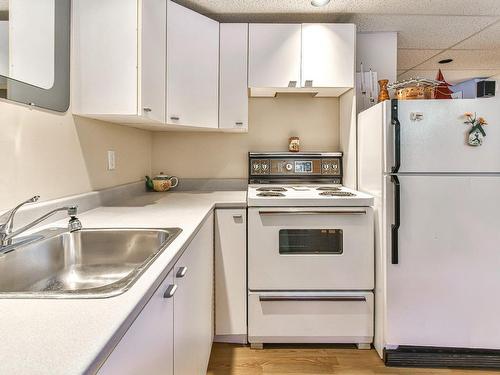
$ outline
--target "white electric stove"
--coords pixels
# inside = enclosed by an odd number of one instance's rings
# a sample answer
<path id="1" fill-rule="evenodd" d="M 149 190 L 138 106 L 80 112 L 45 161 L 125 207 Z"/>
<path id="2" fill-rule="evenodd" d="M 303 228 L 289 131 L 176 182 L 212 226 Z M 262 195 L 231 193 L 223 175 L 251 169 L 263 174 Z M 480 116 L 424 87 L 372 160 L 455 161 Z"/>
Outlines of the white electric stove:
<path id="1" fill-rule="evenodd" d="M 352 343 L 368 348 L 373 338 L 374 241 L 373 197 L 342 186 L 342 153 L 249 153 L 248 219 L 248 338 L 253 347 L 258 347 L 266 343 Z"/>
<path id="2" fill-rule="evenodd" d="M 323 184 L 295 184 L 283 184 L 279 185 L 259 184 L 250 184 L 248 188 L 248 207 L 267 207 L 271 206 L 288 207 L 340 207 L 351 206 L 355 207 L 372 206 L 374 202 L 372 196 L 341 186 L 343 185 L 325 183 Z"/>

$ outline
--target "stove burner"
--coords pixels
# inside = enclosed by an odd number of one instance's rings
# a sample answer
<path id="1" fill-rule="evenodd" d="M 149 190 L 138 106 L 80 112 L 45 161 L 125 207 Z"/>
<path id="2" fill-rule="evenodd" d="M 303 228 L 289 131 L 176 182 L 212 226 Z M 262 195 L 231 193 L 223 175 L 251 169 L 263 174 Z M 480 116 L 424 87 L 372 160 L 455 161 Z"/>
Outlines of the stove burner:
<path id="1" fill-rule="evenodd" d="M 256 189 L 258 190 L 256 191 L 267 192 L 285 192 L 288 190 L 282 187 L 261 187 Z"/>
<path id="2" fill-rule="evenodd" d="M 284 194 L 279 192 L 271 191 L 263 191 L 265 192 L 258 193 L 257 196 L 262 197 L 283 197 L 286 195 Z"/>
<path id="3" fill-rule="evenodd" d="M 323 196 L 342 197 L 351 197 L 356 195 L 350 192 L 334 191 L 323 191 L 325 192 L 321 192 L 319 195 Z"/>
<path id="4" fill-rule="evenodd" d="M 315 190 L 322 191 L 340 191 L 341 189 L 340 187 L 334 186 L 323 186 L 319 187 Z"/>

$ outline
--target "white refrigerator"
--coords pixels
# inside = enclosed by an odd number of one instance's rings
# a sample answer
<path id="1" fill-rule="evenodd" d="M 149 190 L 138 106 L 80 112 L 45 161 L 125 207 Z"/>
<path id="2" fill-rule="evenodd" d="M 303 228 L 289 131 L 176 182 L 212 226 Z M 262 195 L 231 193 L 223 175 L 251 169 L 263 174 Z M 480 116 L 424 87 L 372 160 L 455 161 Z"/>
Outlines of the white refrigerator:
<path id="1" fill-rule="evenodd" d="M 485 99 L 401 101 L 385 101 L 359 114 L 358 123 L 358 189 L 375 196 L 376 280 L 375 347 L 380 356 L 387 360 L 387 353 L 413 353 L 401 360 L 401 366 L 419 359 L 419 354 L 445 352 L 452 348 L 462 348 L 454 352 L 455 364 L 468 366 L 466 354 L 493 353 L 496 357 L 490 367 L 500 365 L 500 263 L 500 97 Z M 470 127 L 464 123 L 463 112 L 472 112 L 484 117 L 490 123 L 484 127 L 486 135 L 481 146 L 472 147 L 466 143 Z M 438 358 L 436 365 L 447 365 Z"/>

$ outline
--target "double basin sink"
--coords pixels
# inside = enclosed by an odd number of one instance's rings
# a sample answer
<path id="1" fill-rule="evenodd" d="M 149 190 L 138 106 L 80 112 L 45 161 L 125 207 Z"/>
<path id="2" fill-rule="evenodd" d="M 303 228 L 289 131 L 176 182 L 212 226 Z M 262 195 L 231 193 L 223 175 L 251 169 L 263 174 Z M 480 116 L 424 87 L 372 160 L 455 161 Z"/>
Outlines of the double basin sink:
<path id="1" fill-rule="evenodd" d="M 0 298 L 102 298 L 115 296 L 124 293 L 168 246 L 181 231 L 178 227 L 167 229 L 85 229 L 71 233 L 67 231 L 58 230 L 48 231 L 46 235 L 36 238 L 33 242 L 21 245 L 10 252 L 0 256 Z"/>

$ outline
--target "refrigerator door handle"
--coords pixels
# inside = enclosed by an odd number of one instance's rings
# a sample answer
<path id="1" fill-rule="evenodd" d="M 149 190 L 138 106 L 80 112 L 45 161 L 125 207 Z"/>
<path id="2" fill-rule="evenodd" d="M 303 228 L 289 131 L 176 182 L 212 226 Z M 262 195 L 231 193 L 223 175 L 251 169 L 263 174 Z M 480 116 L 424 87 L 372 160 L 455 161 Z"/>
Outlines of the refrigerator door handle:
<path id="1" fill-rule="evenodd" d="M 399 239 L 398 239 L 400 224 L 400 204 L 401 199 L 400 182 L 396 175 L 391 176 L 391 180 L 394 185 L 394 223 L 391 228 L 391 264 L 399 264 Z"/>
<path id="2" fill-rule="evenodd" d="M 400 122 L 398 118 L 398 99 L 391 99 L 391 123 L 394 127 L 394 165 L 391 170 L 392 173 L 398 173 L 401 166 L 401 127 Z"/>

